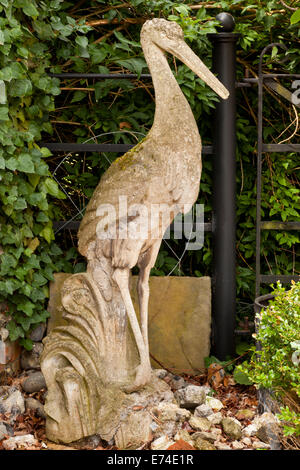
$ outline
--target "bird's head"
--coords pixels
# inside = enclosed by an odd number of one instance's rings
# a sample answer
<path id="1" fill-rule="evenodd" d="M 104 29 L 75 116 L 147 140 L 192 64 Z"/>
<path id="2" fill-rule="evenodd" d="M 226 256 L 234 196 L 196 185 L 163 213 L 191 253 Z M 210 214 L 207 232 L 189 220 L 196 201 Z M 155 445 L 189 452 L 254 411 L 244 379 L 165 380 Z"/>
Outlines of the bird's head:
<path id="1" fill-rule="evenodd" d="M 141 31 L 141 40 L 149 39 L 161 49 L 170 53 L 180 60 L 195 73 L 223 99 L 227 99 L 229 95 L 228 91 L 224 86 L 203 63 L 184 41 L 184 34 L 182 28 L 175 22 L 169 21 L 159 18 L 155 18 L 145 22 Z"/>

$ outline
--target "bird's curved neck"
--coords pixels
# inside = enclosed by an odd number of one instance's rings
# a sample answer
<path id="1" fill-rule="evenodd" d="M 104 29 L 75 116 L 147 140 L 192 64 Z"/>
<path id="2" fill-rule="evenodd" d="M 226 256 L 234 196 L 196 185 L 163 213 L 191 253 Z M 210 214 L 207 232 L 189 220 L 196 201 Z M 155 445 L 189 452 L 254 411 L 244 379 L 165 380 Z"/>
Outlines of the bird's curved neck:
<path id="1" fill-rule="evenodd" d="M 166 57 L 163 51 L 155 44 L 149 40 L 143 40 L 142 46 L 147 63 L 152 77 L 155 93 L 155 98 L 156 104 L 154 120 L 151 132 L 161 138 L 169 136 L 169 138 L 175 138 L 179 140 L 181 135 L 186 132 L 187 127 L 191 132 L 191 126 L 195 128 L 195 132 L 198 132 L 194 117 L 189 105 L 180 88 L 170 68 Z"/>

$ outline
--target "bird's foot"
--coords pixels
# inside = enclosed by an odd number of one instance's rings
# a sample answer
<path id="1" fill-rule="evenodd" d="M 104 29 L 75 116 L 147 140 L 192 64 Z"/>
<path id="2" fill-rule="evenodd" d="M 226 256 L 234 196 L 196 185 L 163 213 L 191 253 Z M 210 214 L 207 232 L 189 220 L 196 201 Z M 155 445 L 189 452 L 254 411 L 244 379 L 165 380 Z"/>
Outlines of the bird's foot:
<path id="1" fill-rule="evenodd" d="M 143 388 L 146 384 L 150 382 L 151 378 L 151 368 L 150 364 L 140 364 L 137 368 L 136 370 L 136 374 L 135 378 L 134 383 L 124 387 L 123 390 L 127 393 L 131 393 L 139 390 Z"/>

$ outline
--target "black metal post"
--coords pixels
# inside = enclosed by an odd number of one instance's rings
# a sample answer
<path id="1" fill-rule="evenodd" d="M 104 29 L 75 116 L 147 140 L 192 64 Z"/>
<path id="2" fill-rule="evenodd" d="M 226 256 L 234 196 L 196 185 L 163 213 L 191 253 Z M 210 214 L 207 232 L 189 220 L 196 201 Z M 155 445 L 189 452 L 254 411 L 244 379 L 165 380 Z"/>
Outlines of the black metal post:
<path id="1" fill-rule="evenodd" d="M 221 13 L 216 17 L 222 24 L 221 32 L 214 34 L 210 34 L 209 38 L 213 44 L 213 71 L 230 92 L 228 100 L 222 100 L 217 104 L 213 124 L 213 146 L 214 150 L 213 163 L 213 263 L 212 288 L 212 311 L 213 315 L 212 348 L 212 353 L 221 360 L 233 355 L 235 350 L 234 336 L 236 309 L 236 185 L 236 99 L 235 95 L 236 83 L 236 42 L 239 35 L 232 32 L 235 24 L 233 17 L 227 13 Z"/>

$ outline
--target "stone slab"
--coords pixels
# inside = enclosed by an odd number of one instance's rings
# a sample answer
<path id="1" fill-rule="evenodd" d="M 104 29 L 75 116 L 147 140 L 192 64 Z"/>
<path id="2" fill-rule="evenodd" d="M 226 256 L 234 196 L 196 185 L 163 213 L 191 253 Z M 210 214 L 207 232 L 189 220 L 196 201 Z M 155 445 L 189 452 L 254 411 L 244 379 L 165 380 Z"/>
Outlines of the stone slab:
<path id="1" fill-rule="evenodd" d="M 211 311 L 211 281 L 209 277 L 178 277 L 174 276 L 160 277 L 152 276 L 150 280 L 149 323 L 149 342 L 151 355 L 161 363 L 160 365 L 152 359 L 152 367 L 157 368 L 166 367 L 177 373 L 185 372 L 194 373 L 204 368 L 204 358 L 210 355 Z M 62 309 L 60 295 L 60 291 L 63 283 L 71 274 L 56 273 L 54 282 L 50 283 L 50 298 L 48 309 L 51 316 L 48 321 L 47 334 L 55 327 L 68 324 L 62 317 Z M 137 276 L 131 276 L 131 294 L 136 312 L 138 312 L 138 299 L 136 287 L 137 283 Z"/>

